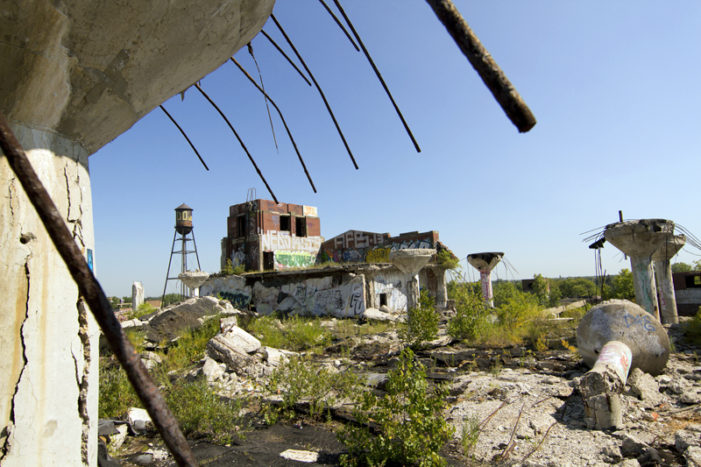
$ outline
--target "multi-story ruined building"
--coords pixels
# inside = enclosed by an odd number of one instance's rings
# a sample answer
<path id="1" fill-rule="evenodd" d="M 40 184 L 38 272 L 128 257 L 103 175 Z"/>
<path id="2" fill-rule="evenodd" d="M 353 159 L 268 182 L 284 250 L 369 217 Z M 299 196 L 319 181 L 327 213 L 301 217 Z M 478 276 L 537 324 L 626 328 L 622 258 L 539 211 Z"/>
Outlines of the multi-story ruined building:
<path id="1" fill-rule="evenodd" d="M 274 311 L 316 315 L 357 316 L 367 308 L 377 308 L 393 312 L 406 311 L 408 290 L 406 275 L 390 262 L 390 251 L 405 249 L 426 248 L 440 252 L 448 249 L 438 241 L 438 231 L 403 233 L 393 238 L 390 234 L 350 230 L 325 242 L 320 233 L 320 221 L 315 207 L 260 200 L 230 206 L 227 222 L 227 237 L 222 239 L 222 269 L 229 260 L 233 266 L 244 265 L 248 272 L 282 270 L 300 266 L 312 266 L 316 263 L 331 260 L 339 265 L 276 273 L 264 272 L 242 276 L 228 276 L 212 278 L 201 289 L 201 293 L 225 296 L 236 306 L 242 308 L 250 306 L 265 315 Z M 420 287 L 426 289 L 436 300 L 436 304 L 441 307 L 446 306 L 445 268 L 435 257 L 418 273 Z"/>
<path id="2" fill-rule="evenodd" d="M 235 266 L 244 265 L 247 271 L 264 270 L 274 270 L 313 265 L 316 261 L 323 239 L 320 234 L 320 222 L 316 207 L 284 203 L 277 204 L 268 200 L 259 199 L 252 201 L 230 206 L 227 221 L 227 236 L 222 239 L 222 255 L 221 260 L 222 270 L 226 267 L 228 259 Z"/>

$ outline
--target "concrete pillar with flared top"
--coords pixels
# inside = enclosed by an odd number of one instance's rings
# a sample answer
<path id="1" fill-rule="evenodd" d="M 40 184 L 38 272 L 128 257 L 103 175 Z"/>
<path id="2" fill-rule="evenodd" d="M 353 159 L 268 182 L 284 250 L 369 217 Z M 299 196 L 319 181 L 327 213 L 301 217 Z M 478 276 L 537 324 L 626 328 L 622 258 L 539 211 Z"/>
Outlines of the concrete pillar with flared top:
<path id="1" fill-rule="evenodd" d="M 199 297 L 199 289 L 202 284 L 209 278 L 209 273 L 201 271 L 188 271 L 179 274 L 178 277 L 192 293 L 192 297 Z"/>
<path id="2" fill-rule="evenodd" d="M 663 219 L 641 219 L 614 223 L 607 225 L 604 231 L 605 239 L 617 248 L 630 257 L 636 300 L 639 305 L 659 320 L 659 307 L 657 299 L 652 262 L 652 256 L 667 240 L 674 230 L 674 222 Z"/>
<path id="3" fill-rule="evenodd" d="M 491 272 L 501 260 L 504 254 L 503 252 L 484 252 L 480 253 L 474 253 L 467 256 L 467 261 L 480 272 L 480 277 L 483 299 L 486 305 L 493 308 L 494 306 L 493 292 L 491 278 Z"/>
<path id="4" fill-rule="evenodd" d="M 678 323 L 678 314 L 671 265 L 671 259 L 684 245 L 687 238 L 683 235 L 673 235 L 669 234 L 666 240 L 652 256 L 658 294 L 661 322 L 665 324 Z"/>
<path id="5" fill-rule="evenodd" d="M 131 127 L 136 121 L 222 64 L 259 32 L 272 11 L 274 0 L 214 0 L 206 3 L 183 0 L 123 1 L 73 0 L 66 2 L 1 2 L 2 36 L 0 43 L 0 108 L 90 266 L 99 264 L 99 252 L 95 252 L 88 156 Z M 4 357 L 0 363 L 0 462 L 3 467 L 35 465 L 97 465 L 99 331 L 74 282 L 5 157 L 0 157 L 0 220 L 0 278 L 0 353 Z M 177 137 L 177 129 L 170 129 L 152 138 Z M 107 215 L 122 216 L 121 210 Z"/>
<path id="6" fill-rule="evenodd" d="M 392 251 L 389 258 L 391 262 L 407 275 L 407 311 L 417 307 L 419 298 L 419 286 L 418 273 L 430 260 L 436 253 L 436 249 L 404 249 Z"/>

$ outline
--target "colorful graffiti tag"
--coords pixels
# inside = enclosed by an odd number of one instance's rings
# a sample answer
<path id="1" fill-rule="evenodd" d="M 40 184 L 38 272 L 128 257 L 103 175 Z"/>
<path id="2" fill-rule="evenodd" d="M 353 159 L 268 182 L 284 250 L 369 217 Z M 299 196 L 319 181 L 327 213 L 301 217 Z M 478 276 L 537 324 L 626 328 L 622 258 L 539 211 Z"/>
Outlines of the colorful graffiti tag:
<path id="1" fill-rule="evenodd" d="M 294 267 L 307 267 L 315 264 L 316 259 L 315 255 L 305 252 L 279 250 L 275 252 L 275 261 L 277 269 L 282 269 Z"/>

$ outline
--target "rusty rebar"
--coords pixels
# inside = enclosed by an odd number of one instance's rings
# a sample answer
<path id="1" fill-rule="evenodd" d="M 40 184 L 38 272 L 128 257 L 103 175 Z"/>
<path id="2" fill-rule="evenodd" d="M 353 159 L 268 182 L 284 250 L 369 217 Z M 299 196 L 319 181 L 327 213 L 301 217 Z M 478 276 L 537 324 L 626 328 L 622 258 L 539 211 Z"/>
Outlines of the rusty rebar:
<path id="1" fill-rule="evenodd" d="M 301 164 L 307 178 L 315 194 L 318 192 L 308 171 L 305 163 L 284 117 L 283 114 L 275 102 L 266 92 L 262 87 L 257 84 L 255 80 L 234 57 L 230 57 L 230 59 L 257 89 L 261 92 L 277 111 L 280 118 Z"/>
<path id="2" fill-rule="evenodd" d="M 182 128 L 166 109 L 161 105 L 159 105 L 160 108 L 177 128 L 183 136 L 187 141 L 195 153 L 206 170 L 209 171 L 209 169 L 207 165 L 188 136 Z"/>
<path id="3" fill-rule="evenodd" d="M 324 0 L 319 0 L 320 2 L 338 26 L 343 32 L 348 39 L 356 50 L 356 51 L 360 51 L 360 49 L 347 30 L 336 15 L 330 8 Z"/>
<path id="4" fill-rule="evenodd" d="M 306 63 L 299 53 L 289 37 L 276 18 L 274 14 L 271 14 L 271 18 L 300 62 L 308 73 L 319 93 L 336 128 L 339 135 L 356 170 L 359 168 L 354 156 L 337 121 L 329 103 L 323 91 Z"/>
<path id="5" fill-rule="evenodd" d="M 274 39 L 265 32 L 265 30 L 260 30 L 261 33 L 278 51 L 288 62 L 297 72 L 305 81 L 310 87 L 312 84 L 306 76 L 291 59 L 277 43 Z"/>
<path id="6" fill-rule="evenodd" d="M 333 0 L 336 6 L 342 15 L 362 49 L 364 54 L 371 66 L 393 106 L 417 152 L 421 153 L 421 149 L 403 115 L 391 93 L 383 77 L 351 21 L 340 4 L 339 0 Z"/>
<path id="7" fill-rule="evenodd" d="M 515 88 L 469 26 L 451 0 L 426 0 L 468 60 L 473 66 L 513 124 L 518 128 L 519 132 L 528 132 L 536 123 L 536 119 Z"/>
<path id="8" fill-rule="evenodd" d="M 175 418 L 168 408 L 163 397 L 149 375 L 138 354 L 126 337 L 119 322 L 116 317 L 103 290 L 90 269 L 49 194 L 38 177 L 24 151 L 12 132 L 4 116 L 0 112 L 0 147 L 40 218 L 57 250 L 77 285 L 80 294 L 88 305 L 116 357 L 125 371 L 130 382 L 152 419 L 172 454 L 179 465 L 192 466 L 197 465 L 186 439 L 182 433 Z"/>
<path id="9" fill-rule="evenodd" d="M 201 87 L 197 82 L 195 86 L 198 90 L 205 98 L 217 111 L 230 128 L 254 167 L 260 178 L 263 182 L 276 204 L 278 202 L 276 197 L 255 161 L 240 136 L 224 113 L 219 107 Z"/>
<path id="10" fill-rule="evenodd" d="M 279 149 L 275 131 L 274 126 L 269 108 L 268 99 L 267 95 L 264 92 L 264 98 L 265 104 L 270 126 L 273 139 L 276 150 L 279 154 Z M 248 51 L 256 67 L 258 74 L 261 88 L 264 89 L 264 84 L 261 69 L 255 56 L 252 45 L 250 42 L 247 45 Z"/>

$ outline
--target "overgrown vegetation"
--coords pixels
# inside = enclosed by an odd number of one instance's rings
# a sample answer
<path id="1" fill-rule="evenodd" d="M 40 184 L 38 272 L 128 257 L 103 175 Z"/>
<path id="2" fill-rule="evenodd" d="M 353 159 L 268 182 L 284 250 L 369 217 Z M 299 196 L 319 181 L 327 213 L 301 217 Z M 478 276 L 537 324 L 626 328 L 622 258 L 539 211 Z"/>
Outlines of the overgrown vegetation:
<path id="1" fill-rule="evenodd" d="M 691 341 L 694 345 L 701 346 L 701 306 L 694 317 L 690 320 L 685 323 L 685 335 L 687 339 Z"/>
<path id="2" fill-rule="evenodd" d="M 267 384 L 266 389 L 269 394 L 280 394 L 282 398 L 279 405 L 269 405 L 263 409 L 266 422 L 273 423 L 281 416 L 288 419 L 295 417 L 295 407 L 300 403 L 308 403 L 308 414 L 311 418 L 321 420 L 324 414 L 328 414 L 329 408 L 339 401 L 351 399 L 357 395 L 359 389 L 360 379 L 351 371 L 340 372 L 315 363 L 308 358 L 294 356 L 280 365 L 272 374 Z"/>
<path id="3" fill-rule="evenodd" d="M 453 429 L 446 420 L 443 412 L 447 406 L 446 397 L 448 389 L 443 386 L 430 387 L 426 379 L 425 367 L 415 359 L 413 352 L 408 348 L 401 353 L 397 367 L 389 372 L 385 395 L 379 396 L 370 391 L 363 392 L 361 399 L 353 413 L 359 425 L 346 425 L 339 434 L 339 438 L 350 452 L 342 458 L 342 465 L 383 465 L 387 464 L 428 466 L 445 465 L 445 461 L 439 454 L 439 450 L 452 437 Z M 378 430 L 371 429 L 371 424 L 376 426 Z"/>
<path id="4" fill-rule="evenodd" d="M 451 251 L 446 248 L 442 248 L 444 249 L 440 249 L 436 255 L 436 261 L 438 265 L 444 268 L 449 270 L 458 268 L 459 264 L 459 260 Z"/>
<path id="5" fill-rule="evenodd" d="M 227 259 L 225 266 L 221 271 L 222 275 L 239 275 L 243 274 L 246 270 L 245 265 L 241 264 L 234 266 L 231 259 Z"/>
<path id="6" fill-rule="evenodd" d="M 242 400 L 234 400 L 221 397 L 215 394 L 209 386 L 203 377 L 191 382 L 178 379 L 166 388 L 166 400 L 185 435 L 197 438 L 205 438 L 217 443 L 228 444 L 242 436 L 243 430 L 245 426 L 244 419 L 241 415 L 241 410 L 244 404 Z"/>
<path id="7" fill-rule="evenodd" d="M 435 309 L 435 301 L 426 290 L 421 290 L 420 294 L 418 307 L 409 310 L 407 316 L 406 338 L 411 346 L 418 347 L 424 342 L 432 340 L 436 338 L 438 332 L 439 316 Z"/>
<path id="8" fill-rule="evenodd" d="M 263 345 L 278 348 L 295 351 L 310 350 L 320 352 L 330 344 L 332 336 L 320 323 L 320 319 L 303 317 L 294 315 L 283 319 L 279 319 L 273 316 L 263 316 L 252 319 L 245 326 L 246 330 L 260 339 Z"/>
<path id="9" fill-rule="evenodd" d="M 177 340 L 164 351 L 159 354 L 163 360 L 162 367 L 166 372 L 182 370 L 201 360 L 204 356 L 207 342 L 213 338 L 219 331 L 220 320 L 218 315 L 204 322 L 200 327 L 182 332 Z"/>

